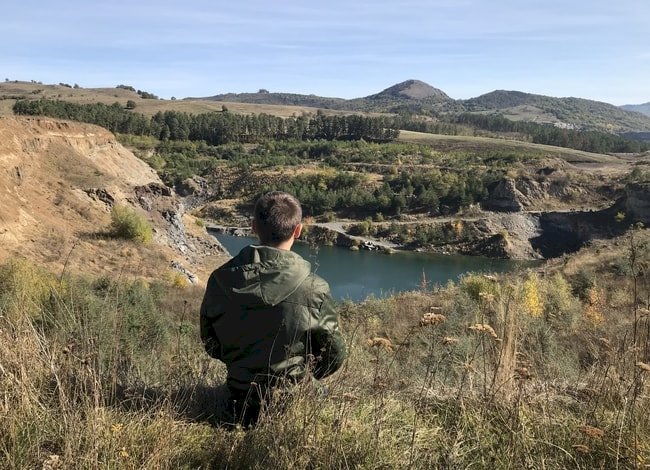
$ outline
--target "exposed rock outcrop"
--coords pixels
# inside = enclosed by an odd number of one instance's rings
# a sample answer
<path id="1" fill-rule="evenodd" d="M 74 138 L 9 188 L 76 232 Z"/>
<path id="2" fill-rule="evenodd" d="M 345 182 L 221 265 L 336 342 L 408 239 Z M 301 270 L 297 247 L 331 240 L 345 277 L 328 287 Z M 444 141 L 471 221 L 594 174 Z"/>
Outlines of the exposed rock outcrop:
<path id="1" fill-rule="evenodd" d="M 484 256 L 492 258 L 513 258 L 511 255 L 511 251 L 509 248 L 508 238 L 503 234 L 495 234 L 485 239 L 481 240 L 473 246 L 465 254 Z"/>
<path id="2" fill-rule="evenodd" d="M 594 239 L 607 239 L 624 234 L 629 224 L 616 221 L 616 213 L 620 210 L 620 206 L 616 204 L 610 208 L 600 211 L 562 212 L 551 212 L 540 214 L 539 218 L 540 228 L 540 234 L 530 240 L 531 246 L 542 254 L 544 258 L 551 258 L 576 251 L 585 244 Z"/>
<path id="3" fill-rule="evenodd" d="M 195 196 L 199 196 L 207 193 L 209 185 L 206 179 L 198 176 L 193 176 L 195 177 L 188 178 L 176 184 L 174 189 L 179 196 L 184 197 Z"/>
<path id="4" fill-rule="evenodd" d="M 99 201 L 105 204 L 109 207 L 113 206 L 115 202 L 115 196 L 108 190 L 104 188 L 89 188 L 84 190 L 85 193 L 94 200 Z"/>
<path id="5" fill-rule="evenodd" d="M 207 227 L 207 231 L 214 233 L 220 233 L 234 236 L 239 237 L 250 237 L 254 236 L 252 229 L 248 228 L 236 227 L 230 227 L 213 225 Z"/>
<path id="6" fill-rule="evenodd" d="M 625 211 L 630 221 L 637 222 L 641 222 L 647 225 L 650 224 L 650 183 L 634 182 L 636 183 L 630 183 L 625 187 L 626 194 Z"/>
<path id="7" fill-rule="evenodd" d="M 42 118 L 0 118 L 0 238 L 3 248 L 0 252 L 0 262 L 15 255 L 28 258 L 55 271 L 60 271 L 66 262 L 66 272 L 80 271 L 98 274 L 117 273 L 121 275 L 159 279 L 172 261 L 188 265 L 203 280 L 209 268 L 202 265 L 202 255 L 224 256 L 219 243 L 197 226 L 192 234 L 188 234 L 183 206 L 174 192 L 163 184 L 153 169 L 118 143 L 111 133 L 97 126 Z M 110 210 L 116 203 L 130 205 L 151 223 L 154 229 L 154 243 L 146 246 L 112 238 L 107 234 L 111 223 Z"/>
<path id="8" fill-rule="evenodd" d="M 488 197 L 481 204 L 484 210 L 500 212 L 519 212 L 534 205 L 534 203 L 547 197 L 545 189 L 539 183 L 534 180 L 525 178 L 516 180 L 509 178 L 505 178 L 490 188 Z"/>

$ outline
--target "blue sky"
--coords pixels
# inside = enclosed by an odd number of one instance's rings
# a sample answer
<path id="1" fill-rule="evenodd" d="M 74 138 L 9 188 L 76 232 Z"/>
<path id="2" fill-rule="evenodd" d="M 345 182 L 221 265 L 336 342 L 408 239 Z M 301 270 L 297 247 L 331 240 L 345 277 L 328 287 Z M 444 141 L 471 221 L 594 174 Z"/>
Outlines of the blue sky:
<path id="1" fill-rule="evenodd" d="M 369 95 L 406 79 L 421 79 L 458 100 L 473 97 L 498 89 L 516 90 L 553 96 L 576 96 L 619 105 L 650 102 L 650 0 L 413 0 L 393 1 L 375 0 L 311 2 L 292 0 L 273 1 L 211 1 L 207 0 L 157 1 L 22 0 L 5 2 L 0 23 L 0 78 L 75 83 L 85 87 L 129 85 L 166 97 L 206 96 L 228 92 L 253 92 L 259 89 L 351 98 Z"/>

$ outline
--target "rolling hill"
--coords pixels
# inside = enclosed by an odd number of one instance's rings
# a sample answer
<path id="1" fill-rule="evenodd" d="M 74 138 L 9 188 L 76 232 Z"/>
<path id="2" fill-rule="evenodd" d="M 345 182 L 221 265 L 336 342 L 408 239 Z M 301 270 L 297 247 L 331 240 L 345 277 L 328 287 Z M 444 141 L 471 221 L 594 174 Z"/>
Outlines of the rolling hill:
<path id="1" fill-rule="evenodd" d="M 402 99 L 417 100 L 430 98 L 434 98 L 443 101 L 448 101 L 453 100 L 441 90 L 437 89 L 426 83 L 418 80 L 407 80 L 407 81 L 397 84 L 388 88 L 377 94 L 368 96 L 366 99 L 376 100 L 387 99 Z"/>
<path id="2" fill-rule="evenodd" d="M 256 93 L 225 94 L 193 99 L 209 101 L 304 106 L 346 111 L 384 112 L 391 113 L 434 114 L 463 113 L 500 114 L 509 119 L 550 124 L 567 129 L 590 130 L 619 134 L 633 132 L 650 132 L 650 117 L 640 114 L 641 109 L 628 109 L 601 102 L 579 98 L 559 98 L 516 91 L 497 90 L 468 100 L 454 100 L 443 91 L 419 80 L 406 80 L 375 94 L 364 97 L 347 100 L 340 98 L 326 98 L 313 95 L 300 95 L 288 93 L 271 93 L 263 89 Z"/>
<path id="3" fill-rule="evenodd" d="M 45 84 L 21 81 L 12 81 L 8 82 L 0 82 L 0 116 L 13 116 L 12 108 L 17 99 L 35 100 L 43 98 L 53 100 L 61 100 L 79 104 L 100 103 L 110 105 L 117 102 L 123 106 L 129 101 L 136 103 L 135 112 L 141 113 L 147 116 L 152 116 L 159 112 L 163 112 L 171 110 L 197 114 L 211 112 L 221 112 L 224 105 L 232 112 L 240 114 L 255 114 L 264 113 L 285 118 L 293 115 L 316 114 L 319 108 L 306 105 L 291 105 L 239 102 L 220 102 L 201 99 L 144 99 L 134 91 L 122 88 L 71 88 L 63 85 Z M 329 115 L 336 114 L 350 114 L 350 111 L 340 111 L 324 109 L 324 113 Z"/>
<path id="4" fill-rule="evenodd" d="M 392 86 L 378 93 L 364 97 L 347 100 L 346 99 L 287 93 L 272 93 L 265 90 L 260 90 L 256 93 L 222 94 L 201 98 L 187 98 L 191 100 L 202 100 L 224 102 L 244 102 L 249 103 L 302 106 L 347 111 L 381 112 L 416 111 L 424 111 L 426 107 L 431 108 L 440 103 L 451 104 L 455 101 L 442 91 L 424 82 L 417 80 L 408 80 Z"/>
<path id="5" fill-rule="evenodd" d="M 641 113 L 645 115 L 650 116 L 650 102 L 648 102 L 644 104 L 634 105 L 626 105 L 620 107 L 624 109 L 624 110 Z"/>
<path id="6" fill-rule="evenodd" d="M 606 103 L 574 97 L 558 98 L 515 91 L 497 90 L 468 100 L 454 100 L 441 90 L 419 80 L 408 80 L 387 88 L 381 92 L 364 97 L 352 99 L 288 93 L 274 93 L 262 89 L 255 93 L 229 93 L 200 98 L 170 99 L 145 99 L 135 91 L 123 88 L 78 88 L 62 85 L 45 85 L 33 82 L 10 82 L 0 83 L 0 115 L 11 115 L 11 108 L 17 99 L 57 99 L 79 103 L 101 102 L 106 104 L 134 102 L 136 111 L 150 116 L 160 111 L 172 110 L 193 113 L 220 111 L 225 106 L 229 111 L 242 114 L 265 113 L 283 117 L 306 114 L 315 114 L 320 110 L 328 114 L 373 113 L 396 113 L 413 115 L 440 116 L 468 113 L 501 115 L 512 120 L 551 124 L 560 128 L 598 131 L 616 134 L 641 134 L 650 132 L 650 116 L 641 114 L 650 104 L 620 107 Z"/>
<path id="7" fill-rule="evenodd" d="M 526 120 L 540 122 L 548 122 L 567 128 L 604 131 L 612 133 L 617 133 L 640 131 L 646 130 L 650 124 L 648 117 L 607 103 L 571 97 L 565 98 L 558 98 L 515 91 L 497 90 L 462 102 L 468 112 L 502 113 L 505 117 L 516 120 Z"/>
<path id="8" fill-rule="evenodd" d="M 485 113 L 500 114 L 509 119 L 551 124 L 568 129 L 593 130 L 619 134 L 629 132 L 650 132 L 650 118 L 632 110 L 597 101 L 571 97 L 559 98 L 514 91 L 498 90 L 467 100 L 454 100 L 441 90 L 419 80 L 408 80 L 392 86 L 376 94 L 350 100 L 286 93 L 271 93 L 262 89 L 258 93 L 226 94 L 191 99 L 224 102 L 244 102 L 258 104 L 293 105 L 350 111 L 425 114 Z"/>

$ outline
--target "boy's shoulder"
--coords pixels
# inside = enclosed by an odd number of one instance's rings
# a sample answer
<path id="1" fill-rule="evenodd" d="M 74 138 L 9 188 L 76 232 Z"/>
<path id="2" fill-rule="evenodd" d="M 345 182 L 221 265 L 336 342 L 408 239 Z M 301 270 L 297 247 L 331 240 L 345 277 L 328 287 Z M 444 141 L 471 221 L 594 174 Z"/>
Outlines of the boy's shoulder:
<path id="1" fill-rule="evenodd" d="M 314 273 L 310 273 L 298 287 L 286 300 L 287 302 L 300 304 L 310 307 L 319 308 L 325 300 L 331 298 L 330 288 L 328 283 L 321 277 Z"/>

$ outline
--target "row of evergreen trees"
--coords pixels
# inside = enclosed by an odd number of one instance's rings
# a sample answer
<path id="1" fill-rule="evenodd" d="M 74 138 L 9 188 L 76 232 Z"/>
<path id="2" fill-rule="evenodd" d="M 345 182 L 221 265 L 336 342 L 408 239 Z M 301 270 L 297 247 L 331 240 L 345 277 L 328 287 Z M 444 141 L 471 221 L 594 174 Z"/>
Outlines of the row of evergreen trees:
<path id="1" fill-rule="evenodd" d="M 441 119 L 436 122 L 418 120 L 408 116 L 386 117 L 369 117 L 357 115 L 337 116 L 327 116 L 320 112 L 314 117 L 299 117 L 283 118 L 266 114 L 252 115 L 233 114 L 226 111 L 195 114 L 173 111 L 159 112 L 150 118 L 126 109 L 118 103 L 107 105 L 99 103 L 91 104 L 79 104 L 56 100 L 41 99 L 37 100 L 18 100 L 13 107 L 15 114 L 32 115 L 42 115 L 96 124 L 118 133 L 151 136 L 161 140 L 181 140 L 204 141 L 212 145 L 231 143 L 254 143 L 270 139 L 277 140 L 363 140 L 377 142 L 387 142 L 395 139 L 401 129 L 449 135 L 460 134 L 459 127 L 464 126 L 495 133 L 518 133 L 531 142 L 598 153 L 636 153 L 650 150 L 650 143 L 628 139 L 615 135 L 601 132 L 563 129 L 551 125 L 509 120 L 502 116 L 465 113 Z"/>
<path id="2" fill-rule="evenodd" d="M 18 100 L 12 108 L 17 115 L 41 115 L 96 124 L 117 133 L 152 136 L 161 140 L 181 140 L 204 141 L 212 145 L 218 145 L 235 142 L 245 143 L 258 142 L 268 139 L 283 140 L 311 140 L 315 139 L 334 140 L 364 140 L 378 142 L 386 142 L 395 139 L 400 131 L 393 126 L 395 121 L 386 117 L 367 117 L 358 115 L 336 116 L 327 116 L 320 112 L 314 117 L 299 117 L 283 118 L 266 114 L 252 115 L 242 115 L 230 113 L 226 111 L 195 114 L 173 111 L 159 112 L 150 118 L 126 109 L 118 103 L 108 105 L 100 103 L 88 104 L 79 104 L 58 100 L 39 99 L 41 100 Z"/>
<path id="3" fill-rule="evenodd" d="M 650 149 L 650 142 L 643 142 L 641 138 L 633 139 L 596 131 L 583 131 L 559 128 L 550 124 L 544 124 L 522 121 L 512 121 L 500 115 L 490 115 L 466 113 L 456 115 L 443 116 L 437 121 L 427 121 L 406 116 L 396 118 L 396 125 L 399 129 L 447 135 L 461 135 L 466 127 L 491 133 L 512 133 L 521 135 L 525 140 L 535 143 L 575 149 L 595 153 L 639 153 Z"/>

